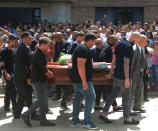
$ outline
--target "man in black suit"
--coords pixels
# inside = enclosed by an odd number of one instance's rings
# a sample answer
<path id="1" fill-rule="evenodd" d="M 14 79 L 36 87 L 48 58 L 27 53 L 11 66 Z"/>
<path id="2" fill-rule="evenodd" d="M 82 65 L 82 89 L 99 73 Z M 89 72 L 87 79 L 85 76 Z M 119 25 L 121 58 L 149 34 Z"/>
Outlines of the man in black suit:
<path id="1" fill-rule="evenodd" d="M 59 56 L 61 52 L 66 53 L 67 53 L 67 48 L 69 45 L 69 43 L 63 39 L 63 34 L 61 32 L 57 32 L 56 34 L 55 41 L 55 53 L 53 61 L 56 62 L 57 62 L 57 61 L 59 58 Z M 61 90 L 63 87 L 64 92 L 61 103 L 61 106 L 60 107 L 65 110 L 66 110 L 68 109 L 66 105 L 66 102 L 68 98 L 70 91 L 70 87 L 64 87 L 62 84 L 61 86 L 57 86 L 56 91 L 57 91 L 57 95 L 54 100 L 59 100 L 61 97 Z"/>
<path id="2" fill-rule="evenodd" d="M 63 34 L 61 32 L 57 32 L 55 38 L 55 52 L 53 61 L 56 62 L 57 62 L 58 59 L 61 52 L 66 53 L 67 53 L 67 48 L 69 45 L 69 43 L 63 39 Z"/>
<path id="3" fill-rule="evenodd" d="M 22 37 L 22 42 L 20 46 L 18 47 L 17 52 L 15 58 L 15 81 L 17 89 L 18 95 L 18 99 L 16 108 L 14 114 L 14 118 L 19 119 L 23 108 L 25 104 L 29 108 L 32 104 L 32 89 L 30 80 L 31 68 L 31 51 L 30 46 L 32 42 L 32 37 L 30 33 L 28 32 L 26 32 L 22 34 L 21 39 Z M 38 119 L 36 114 L 35 113 L 31 116 L 32 118 L 33 119 Z"/>

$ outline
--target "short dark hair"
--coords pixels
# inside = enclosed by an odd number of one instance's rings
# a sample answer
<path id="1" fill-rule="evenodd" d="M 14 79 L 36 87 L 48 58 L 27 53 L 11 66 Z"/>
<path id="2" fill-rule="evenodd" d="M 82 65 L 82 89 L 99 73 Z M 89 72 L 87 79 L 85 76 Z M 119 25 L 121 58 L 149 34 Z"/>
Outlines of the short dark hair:
<path id="1" fill-rule="evenodd" d="M 15 35 L 13 34 L 9 36 L 9 42 L 12 40 L 18 40 L 18 37 Z"/>
<path id="2" fill-rule="evenodd" d="M 77 37 L 80 36 L 82 37 L 85 36 L 85 33 L 81 31 L 82 32 L 77 32 Z"/>
<path id="3" fill-rule="evenodd" d="M 33 29 L 29 29 L 28 31 L 32 36 L 33 38 L 34 34 L 34 30 Z"/>
<path id="4" fill-rule="evenodd" d="M 39 45 L 43 44 L 47 44 L 50 43 L 50 39 L 47 37 L 43 37 L 45 36 L 41 37 L 40 37 L 39 41 Z"/>
<path id="5" fill-rule="evenodd" d="M 24 32 L 21 36 L 22 39 L 29 36 L 30 35 L 32 34 L 29 32 Z"/>
<path id="6" fill-rule="evenodd" d="M 95 34 L 93 33 L 87 33 L 84 40 L 86 42 L 90 40 L 95 40 L 97 38 Z"/>

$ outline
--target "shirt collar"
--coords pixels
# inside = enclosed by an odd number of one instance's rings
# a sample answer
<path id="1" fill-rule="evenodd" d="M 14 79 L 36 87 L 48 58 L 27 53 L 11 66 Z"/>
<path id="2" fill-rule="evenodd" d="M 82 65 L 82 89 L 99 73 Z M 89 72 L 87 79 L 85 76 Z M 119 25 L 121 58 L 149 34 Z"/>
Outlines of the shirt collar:
<path id="1" fill-rule="evenodd" d="M 28 44 L 23 43 L 26 47 L 27 49 L 31 47 L 27 45 Z"/>

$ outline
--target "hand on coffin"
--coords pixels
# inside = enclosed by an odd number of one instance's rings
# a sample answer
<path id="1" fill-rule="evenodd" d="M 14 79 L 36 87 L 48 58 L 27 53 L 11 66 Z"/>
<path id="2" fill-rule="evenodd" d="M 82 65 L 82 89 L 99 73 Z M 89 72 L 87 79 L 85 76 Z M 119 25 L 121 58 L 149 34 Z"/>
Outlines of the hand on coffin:
<path id="1" fill-rule="evenodd" d="M 11 76 L 7 73 L 5 75 L 6 80 L 11 80 Z"/>
<path id="2" fill-rule="evenodd" d="M 27 80 L 27 84 L 30 85 L 31 85 L 31 79 L 29 77 Z"/>
<path id="3" fill-rule="evenodd" d="M 48 72 L 46 74 L 47 78 L 49 79 L 54 77 L 53 71 L 52 73 L 49 69 Z"/>

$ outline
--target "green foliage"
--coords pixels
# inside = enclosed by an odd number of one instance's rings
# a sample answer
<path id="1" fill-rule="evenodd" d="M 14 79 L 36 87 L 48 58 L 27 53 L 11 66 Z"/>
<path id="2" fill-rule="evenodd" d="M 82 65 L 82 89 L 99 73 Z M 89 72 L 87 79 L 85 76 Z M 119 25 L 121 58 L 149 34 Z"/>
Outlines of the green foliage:
<path id="1" fill-rule="evenodd" d="M 59 59 L 56 61 L 60 64 L 64 64 L 67 63 L 68 60 L 65 58 L 64 60 L 63 56 L 66 54 L 62 52 L 59 54 Z"/>

